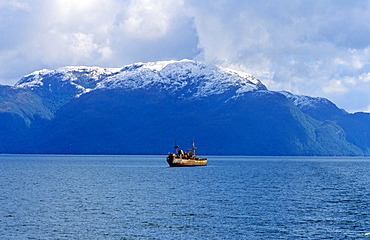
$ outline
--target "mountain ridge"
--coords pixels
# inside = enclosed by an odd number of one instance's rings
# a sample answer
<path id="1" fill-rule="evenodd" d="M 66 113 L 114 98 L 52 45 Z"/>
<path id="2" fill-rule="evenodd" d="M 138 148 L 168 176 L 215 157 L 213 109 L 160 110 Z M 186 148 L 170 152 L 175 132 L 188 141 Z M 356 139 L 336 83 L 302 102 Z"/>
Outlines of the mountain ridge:
<path id="1" fill-rule="evenodd" d="M 149 87 L 154 84 L 163 84 L 164 89 L 174 91 L 189 84 L 188 79 L 195 79 L 191 83 L 196 81 L 203 80 L 204 86 L 198 86 L 198 90 L 193 97 L 207 96 L 209 94 L 217 93 L 217 88 L 222 93 L 222 87 L 228 85 L 240 86 L 238 93 L 262 89 L 267 89 L 259 80 L 248 74 L 233 70 L 214 66 L 210 67 L 204 64 L 194 61 L 185 59 L 180 61 L 166 61 L 143 63 L 138 63 L 127 65 L 121 68 L 80 67 L 65 67 L 54 70 L 45 70 L 36 71 L 24 77 L 14 85 L 17 88 L 28 88 L 32 90 L 38 87 L 43 87 L 45 78 L 50 75 L 60 75 L 59 83 L 73 85 L 80 90 L 80 95 L 95 90 L 105 88 L 126 88 L 133 89 Z"/>
<path id="2" fill-rule="evenodd" d="M 191 60 L 132 63 L 121 68 L 80 67 L 66 67 L 53 70 L 40 70 L 27 75 L 12 87 L 0 85 L 0 119 L 4 119 L 0 131 L 0 152 L 7 153 L 129 154 L 158 154 L 167 152 L 175 134 L 178 138 L 195 139 L 203 147 L 206 154 L 275 155 L 369 155 L 370 139 L 362 133 L 370 130 L 367 126 L 368 114 L 350 114 L 339 108 L 332 102 L 324 98 L 295 95 L 291 93 L 270 91 L 263 83 L 251 75 L 233 70 L 207 65 Z"/>

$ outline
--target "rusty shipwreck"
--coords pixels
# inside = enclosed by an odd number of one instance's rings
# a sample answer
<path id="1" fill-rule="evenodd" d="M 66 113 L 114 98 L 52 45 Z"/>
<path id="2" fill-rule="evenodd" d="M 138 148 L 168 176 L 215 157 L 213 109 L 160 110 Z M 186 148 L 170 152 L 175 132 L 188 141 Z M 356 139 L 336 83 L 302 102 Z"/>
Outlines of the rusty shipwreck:
<path id="1" fill-rule="evenodd" d="M 185 167 L 202 166 L 206 166 L 208 161 L 208 159 L 204 158 L 197 158 L 196 155 L 196 148 L 193 140 L 192 144 L 192 148 L 187 150 L 187 152 L 183 152 L 185 151 L 179 149 L 179 148 L 180 147 L 175 144 L 174 149 L 175 147 L 175 153 L 169 153 L 167 157 L 167 161 L 170 167 Z"/>

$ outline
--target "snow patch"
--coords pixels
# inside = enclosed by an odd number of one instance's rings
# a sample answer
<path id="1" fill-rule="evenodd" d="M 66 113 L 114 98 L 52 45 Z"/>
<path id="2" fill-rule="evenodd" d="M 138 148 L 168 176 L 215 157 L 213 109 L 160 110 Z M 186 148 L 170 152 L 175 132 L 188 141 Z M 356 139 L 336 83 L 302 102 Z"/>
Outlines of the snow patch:
<path id="1" fill-rule="evenodd" d="M 44 69 L 40 70 L 39 70 L 27 75 L 21 79 L 18 83 L 15 84 L 15 87 L 23 88 L 27 88 L 27 87 L 31 88 L 41 86 L 43 86 L 43 76 L 44 76 L 53 72 L 52 70 Z"/>
<path id="2" fill-rule="evenodd" d="M 304 107 L 308 107 L 312 108 L 317 106 L 320 103 L 327 103 L 328 101 L 327 99 L 320 97 L 313 97 L 302 95 L 296 95 L 286 91 L 282 91 L 278 93 L 280 93 L 286 96 L 289 100 L 293 102 L 294 105 L 300 108 Z"/>
<path id="3" fill-rule="evenodd" d="M 159 72 L 160 71 L 161 71 L 170 64 L 181 63 L 187 62 L 191 62 L 191 60 L 185 59 L 184 59 L 180 61 L 173 61 L 175 60 L 169 61 L 160 61 L 156 62 L 140 63 L 143 64 L 142 68 L 150 69 L 150 70 Z"/>

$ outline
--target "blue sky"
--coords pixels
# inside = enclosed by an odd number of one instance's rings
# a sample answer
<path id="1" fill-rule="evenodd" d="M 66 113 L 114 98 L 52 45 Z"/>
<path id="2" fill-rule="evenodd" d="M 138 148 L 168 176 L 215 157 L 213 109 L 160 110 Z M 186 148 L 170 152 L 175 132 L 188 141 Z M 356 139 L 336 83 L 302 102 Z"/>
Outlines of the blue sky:
<path id="1" fill-rule="evenodd" d="M 258 78 L 271 90 L 286 90 L 296 94 L 325 97 L 348 111 L 370 111 L 370 1 L 366 0 L 222 0 L 63 0 L 0 0 L 0 84 L 12 85 L 23 76 L 36 70 L 47 68 L 52 69 L 64 66 L 76 65 L 110 67 L 121 67 L 127 64 L 150 61 L 192 59 L 248 72 Z"/>

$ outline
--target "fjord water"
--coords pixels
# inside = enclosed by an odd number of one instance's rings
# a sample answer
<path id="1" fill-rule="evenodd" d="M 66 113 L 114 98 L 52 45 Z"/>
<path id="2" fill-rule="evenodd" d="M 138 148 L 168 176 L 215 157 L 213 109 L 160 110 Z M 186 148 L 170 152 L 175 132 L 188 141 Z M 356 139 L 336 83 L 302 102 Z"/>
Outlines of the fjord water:
<path id="1" fill-rule="evenodd" d="M 330 239 L 365 239 L 370 231 L 370 158 L 302 157 L 273 157 L 209 156 L 209 163 L 208 167 L 182 168 L 172 168 L 168 167 L 164 156 L 87 156 L 31 155 L 0 155 L 0 239 Z"/>

